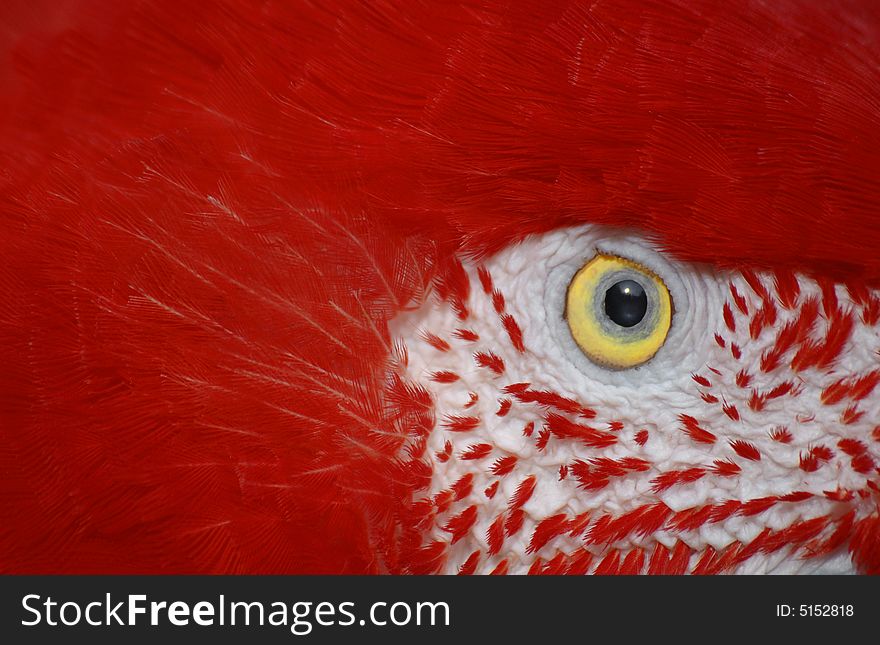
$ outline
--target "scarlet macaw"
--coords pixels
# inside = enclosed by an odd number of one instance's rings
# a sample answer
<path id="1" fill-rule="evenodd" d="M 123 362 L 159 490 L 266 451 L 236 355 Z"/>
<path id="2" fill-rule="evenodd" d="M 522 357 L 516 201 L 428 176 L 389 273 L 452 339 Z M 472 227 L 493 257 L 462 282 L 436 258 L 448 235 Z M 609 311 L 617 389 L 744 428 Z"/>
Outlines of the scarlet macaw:
<path id="1" fill-rule="evenodd" d="M 880 572 L 880 334 L 880 179 L 880 11 L 875 3 L 730 2 L 537 0 L 217 2 L 4 2 L 2 111 L 0 389 L 0 566 L 5 572 L 490 573 Z"/>

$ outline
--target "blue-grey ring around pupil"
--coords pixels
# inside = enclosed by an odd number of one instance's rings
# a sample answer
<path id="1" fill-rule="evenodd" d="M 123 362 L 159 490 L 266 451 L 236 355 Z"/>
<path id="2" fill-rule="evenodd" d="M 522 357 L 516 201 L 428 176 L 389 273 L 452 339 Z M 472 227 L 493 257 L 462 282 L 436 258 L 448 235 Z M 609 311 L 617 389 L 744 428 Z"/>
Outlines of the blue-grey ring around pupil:
<path id="1" fill-rule="evenodd" d="M 598 323 L 603 333 L 624 343 L 639 341 L 650 336 L 659 323 L 659 298 L 658 287 L 652 278 L 637 270 L 629 268 L 616 269 L 602 276 L 595 287 L 592 316 Z M 630 326 L 624 326 L 615 321 L 606 311 L 606 295 L 616 284 L 628 281 L 636 282 L 641 288 L 645 297 L 645 309 L 639 320 Z"/>
<path id="2" fill-rule="evenodd" d="M 643 287 L 634 280 L 627 279 L 616 282 L 606 290 L 604 304 L 605 313 L 614 323 L 627 328 L 632 327 L 640 322 L 644 317 L 647 311 L 647 295 Z"/>

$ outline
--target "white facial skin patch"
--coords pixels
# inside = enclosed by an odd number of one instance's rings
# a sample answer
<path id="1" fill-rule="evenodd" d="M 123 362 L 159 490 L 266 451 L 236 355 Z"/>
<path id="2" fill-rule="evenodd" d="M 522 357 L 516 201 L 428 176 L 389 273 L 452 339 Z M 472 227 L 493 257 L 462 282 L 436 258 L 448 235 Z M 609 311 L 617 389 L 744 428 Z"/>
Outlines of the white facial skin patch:
<path id="1" fill-rule="evenodd" d="M 429 487 L 416 502 L 423 513 L 424 545 L 436 547 L 445 573 L 793 573 L 854 571 L 847 548 L 854 526 L 878 510 L 877 482 L 880 459 L 880 294 L 795 275 L 724 272 L 676 261 L 641 238 L 587 225 L 529 238 L 478 264 L 462 260 L 465 288 L 438 288 L 438 296 L 393 321 L 398 377 L 430 392 L 434 420 L 424 454 L 433 471 Z M 575 341 L 565 315 L 567 288 L 578 271 L 599 253 L 641 265 L 662 280 L 672 301 L 672 320 L 666 340 L 650 361 L 628 369 L 610 369 L 592 361 Z"/>

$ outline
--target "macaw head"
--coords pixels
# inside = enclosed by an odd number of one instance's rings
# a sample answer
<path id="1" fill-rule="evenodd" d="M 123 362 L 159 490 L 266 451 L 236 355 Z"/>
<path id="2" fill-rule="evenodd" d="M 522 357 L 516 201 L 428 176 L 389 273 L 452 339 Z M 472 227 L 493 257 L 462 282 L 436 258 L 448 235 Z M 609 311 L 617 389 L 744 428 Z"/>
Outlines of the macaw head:
<path id="1" fill-rule="evenodd" d="M 2 208 L 2 417 L 3 523 L 0 558 L 9 571 L 520 573 L 880 572 L 880 182 L 880 13 L 867 1 L 833 9 L 792 3 L 513 2 L 264 4 L 227 0 L 208 10 L 198 2 L 107 3 L 95 0 L 52 11 L 33 4 L 9 11 L 4 79 Z"/>

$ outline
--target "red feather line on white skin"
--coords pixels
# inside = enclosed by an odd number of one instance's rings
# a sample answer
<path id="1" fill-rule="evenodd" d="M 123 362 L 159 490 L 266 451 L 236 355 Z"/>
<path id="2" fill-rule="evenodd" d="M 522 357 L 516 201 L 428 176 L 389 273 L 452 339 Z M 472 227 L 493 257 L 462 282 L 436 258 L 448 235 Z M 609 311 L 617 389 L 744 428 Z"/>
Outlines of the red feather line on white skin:
<path id="1" fill-rule="evenodd" d="M 508 257 L 454 266 L 455 283 L 441 282 L 437 297 L 394 325 L 410 359 L 399 375 L 430 396 L 436 422 L 418 446 L 422 457 L 434 465 L 431 486 L 417 495 L 412 520 L 425 534 L 409 568 L 412 572 L 479 573 L 603 574 L 846 571 L 871 567 L 860 543 L 877 514 L 880 453 L 880 367 L 877 305 L 880 294 L 790 274 L 730 273 L 706 278 L 721 281 L 725 292 L 706 348 L 694 348 L 710 358 L 698 372 L 673 374 L 655 389 L 648 406 L 630 408 L 600 382 L 575 383 L 555 378 L 547 358 L 529 348 L 547 330 L 517 318 L 524 308 L 541 309 L 527 294 L 505 291 L 504 284 L 521 284 L 521 275 L 512 280 L 509 267 L 519 265 Z M 534 260 L 543 245 L 558 246 L 558 241 L 538 237 L 502 254 Z M 660 416 L 641 413 L 665 399 L 677 410 Z M 467 325 L 477 340 L 457 338 L 458 325 Z M 635 399 L 648 396 L 635 379 L 629 393 Z M 480 394 L 476 405 L 468 393 L 473 388 Z"/>

